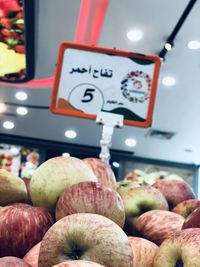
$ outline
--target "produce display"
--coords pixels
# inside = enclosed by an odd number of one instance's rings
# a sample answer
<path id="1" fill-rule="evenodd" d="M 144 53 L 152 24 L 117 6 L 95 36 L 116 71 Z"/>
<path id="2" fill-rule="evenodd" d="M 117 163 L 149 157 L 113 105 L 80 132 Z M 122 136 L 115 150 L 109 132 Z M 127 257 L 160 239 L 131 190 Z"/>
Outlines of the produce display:
<path id="1" fill-rule="evenodd" d="M 123 180 L 118 182 L 110 166 L 98 159 L 92 158 L 79 159 L 74 157 L 54 157 L 39 165 L 31 178 L 27 189 L 24 180 L 1 168 L 0 171 L 0 267 L 91 267 L 196 267 L 200 267 L 200 202 L 195 195 L 190 185 L 180 177 L 172 176 L 152 175 L 147 178 L 141 173 L 125 176 Z"/>

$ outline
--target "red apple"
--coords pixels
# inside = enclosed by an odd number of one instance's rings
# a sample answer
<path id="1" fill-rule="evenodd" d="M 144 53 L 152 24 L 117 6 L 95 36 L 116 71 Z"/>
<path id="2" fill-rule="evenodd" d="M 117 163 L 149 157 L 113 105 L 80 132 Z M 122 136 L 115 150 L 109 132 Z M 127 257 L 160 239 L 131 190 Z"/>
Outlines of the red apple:
<path id="1" fill-rule="evenodd" d="M 130 236 L 128 237 L 132 247 L 134 257 L 134 261 L 133 266 L 138 267 L 151 267 L 153 266 L 153 262 L 155 255 L 157 252 L 159 247 L 154 243 L 146 239 L 139 237 L 132 237 Z"/>
<path id="2" fill-rule="evenodd" d="M 48 229 L 52 226 L 53 222 L 52 216 L 46 209 L 38 207 L 34 207 L 30 205 L 26 204 L 14 204 L 7 206 L 0 209 L 0 257 L 9 256 L 15 256 L 21 258 L 37 243 L 40 241 Z"/>
<path id="3" fill-rule="evenodd" d="M 83 260 L 75 260 L 73 261 L 69 261 L 58 264 L 57 264 L 51 267 L 102 267 L 104 266 L 97 263 L 89 261 Z"/>
<path id="4" fill-rule="evenodd" d="M 195 199 L 196 197 L 194 192 L 190 185 L 184 181 L 176 180 L 167 180 L 163 179 L 155 182 L 152 186 L 156 188 L 161 191 L 167 200 L 171 211 L 178 203 L 179 203 L 185 200 L 190 199 Z"/>
<path id="5" fill-rule="evenodd" d="M 172 210 L 172 211 L 181 215 L 185 218 L 187 218 L 196 208 L 200 207 L 200 200 L 196 199 L 190 199 L 183 201 L 176 205 Z"/>
<path id="6" fill-rule="evenodd" d="M 45 207 L 53 212 L 55 211 L 56 203 L 58 199 L 64 190 L 70 186 L 79 182 L 86 181 L 97 181 L 97 179 L 91 168 L 88 167 L 86 163 L 79 159 L 74 157 L 56 157 L 49 159 L 40 165 L 34 172 L 29 185 L 29 189 L 33 205 L 38 206 Z"/>
<path id="7" fill-rule="evenodd" d="M 125 226 L 124 225 L 125 219 L 125 212 L 123 203 L 121 198 L 119 194 L 114 190 L 104 185 L 97 182 L 85 181 L 87 182 L 81 182 L 74 185 L 64 190 L 57 203 L 56 208 L 56 221 L 68 215 L 76 213 L 93 213 L 100 214 L 111 219 L 121 227 Z"/>
<path id="8" fill-rule="evenodd" d="M 27 263 L 31 265 L 31 267 L 38 267 L 38 260 L 40 248 L 41 242 L 39 242 L 28 251 L 23 258 L 23 260 Z"/>
<path id="9" fill-rule="evenodd" d="M 99 214 L 83 213 L 76 213 L 65 217 L 56 222 L 46 233 L 42 240 L 39 256 L 39 267 L 48 267 L 69 260 L 89 260 L 106 266 L 125 267 L 133 267 L 133 254 L 131 246 L 127 236 L 121 228 L 111 220 Z"/>
<path id="10" fill-rule="evenodd" d="M 186 229 L 179 231 L 175 233 L 165 240 L 163 242 L 159 248 L 159 249 L 154 259 L 154 262 L 153 267 L 170 267 L 175 266 L 179 267 L 183 266 L 188 267 L 199 267 L 200 265 L 200 229 L 198 228 L 193 228 L 189 229 Z"/>
<path id="11" fill-rule="evenodd" d="M 183 224 L 182 229 L 191 228 L 200 228 L 200 207 L 197 208 L 191 213 L 190 214 L 185 220 Z"/>
<path id="12" fill-rule="evenodd" d="M 22 259 L 16 257 L 10 256 L 6 256 L 8 257 L 4 257 L 0 258 L 0 267 L 31 267 L 31 265 L 30 265 L 22 260 Z"/>
<path id="13" fill-rule="evenodd" d="M 116 179 L 115 175 L 111 168 L 108 164 L 97 158 L 86 158 L 82 160 L 92 169 L 97 178 L 98 182 L 99 182 L 103 184 L 116 190 L 117 186 Z"/>
<path id="14" fill-rule="evenodd" d="M 170 211 L 162 210 L 153 210 L 146 212 L 139 216 L 136 220 L 134 224 L 135 228 L 140 232 L 143 237 L 153 242 L 158 245 L 160 245 L 163 241 L 163 240 L 167 238 L 177 231 L 181 229 L 184 222 L 184 217 L 178 214 L 174 213 Z"/>

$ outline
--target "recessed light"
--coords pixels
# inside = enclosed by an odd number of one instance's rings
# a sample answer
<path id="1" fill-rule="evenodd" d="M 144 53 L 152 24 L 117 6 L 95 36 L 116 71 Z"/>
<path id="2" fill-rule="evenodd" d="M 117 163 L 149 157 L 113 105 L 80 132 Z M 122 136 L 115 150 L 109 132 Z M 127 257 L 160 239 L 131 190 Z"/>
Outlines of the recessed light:
<path id="1" fill-rule="evenodd" d="M 119 168 L 120 164 L 119 163 L 114 161 L 112 164 L 115 168 Z"/>
<path id="2" fill-rule="evenodd" d="M 163 78 L 162 81 L 163 85 L 168 86 L 172 86 L 176 84 L 176 81 L 174 77 L 170 76 L 167 76 Z"/>
<path id="3" fill-rule="evenodd" d="M 17 99 L 22 101 L 26 100 L 28 96 L 27 95 L 25 92 L 21 91 L 20 91 L 16 93 L 15 96 Z"/>
<path id="4" fill-rule="evenodd" d="M 66 152 L 65 152 L 61 154 L 63 155 L 61 156 L 66 157 L 70 157 L 70 153 Z"/>
<path id="5" fill-rule="evenodd" d="M 188 46 L 189 49 L 200 49 L 200 41 L 196 40 L 195 40 L 188 42 L 187 46 Z"/>
<path id="6" fill-rule="evenodd" d="M 18 107 L 16 111 L 19 115 L 26 115 L 28 113 L 28 109 L 24 107 Z"/>
<path id="7" fill-rule="evenodd" d="M 131 41 L 138 41 L 142 39 L 143 35 L 142 31 L 138 29 L 134 29 L 127 32 L 127 38 Z"/>
<path id="8" fill-rule="evenodd" d="M 3 127 L 7 129 L 13 129 L 15 125 L 14 124 L 12 121 L 6 121 L 3 123 Z"/>
<path id="9" fill-rule="evenodd" d="M 68 138 L 72 139 L 76 137 L 77 135 L 77 133 L 73 130 L 68 130 L 65 132 L 65 136 Z"/>
<path id="10" fill-rule="evenodd" d="M 136 144 L 137 143 L 135 139 L 131 138 L 129 138 L 125 140 L 125 144 L 130 147 L 134 147 Z"/>
<path id="11" fill-rule="evenodd" d="M 5 103 L 0 103 L 0 113 L 2 113 L 6 111 L 6 107 Z"/>
<path id="12" fill-rule="evenodd" d="M 170 43 L 166 43 L 165 45 L 165 49 L 168 51 L 170 51 L 172 49 L 172 45 Z"/>

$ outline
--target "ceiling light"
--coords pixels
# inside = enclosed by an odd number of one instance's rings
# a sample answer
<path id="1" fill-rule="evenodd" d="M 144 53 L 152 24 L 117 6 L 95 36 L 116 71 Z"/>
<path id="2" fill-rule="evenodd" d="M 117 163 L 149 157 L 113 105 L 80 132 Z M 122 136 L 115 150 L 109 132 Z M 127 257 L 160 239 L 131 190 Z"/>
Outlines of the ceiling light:
<path id="1" fill-rule="evenodd" d="M 0 103 L 0 114 L 6 111 L 6 105 L 4 103 Z"/>
<path id="2" fill-rule="evenodd" d="M 61 154 L 63 155 L 61 156 L 66 157 L 70 157 L 70 153 L 65 152 Z"/>
<path id="3" fill-rule="evenodd" d="M 176 81 L 174 77 L 170 76 L 167 76 L 163 78 L 162 81 L 163 85 L 167 86 L 171 86 L 175 85 Z"/>
<path id="4" fill-rule="evenodd" d="M 135 30 L 131 30 L 127 32 L 127 38 L 131 41 L 137 41 L 142 40 L 140 39 L 144 36 L 143 35 L 142 31 L 138 29 L 133 29 Z"/>
<path id="5" fill-rule="evenodd" d="M 76 137 L 77 135 L 77 133 L 73 130 L 68 130 L 65 132 L 65 136 L 68 138 L 72 139 Z"/>
<path id="6" fill-rule="evenodd" d="M 19 100 L 23 101 L 27 99 L 28 96 L 27 95 L 25 92 L 20 91 L 16 93 L 15 97 Z"/>
<path id="7" fill-rule="evenodd" d="M 130 147 L 134 147 L 136 144 L 137 143 L 135 139 L 131 138 L 129 138 L 125 140 L 125 144 Z"/>
<path id="8" fill-rule="evenodd" d="M 3 123 L 3 127 L 7 129 L 13 129 L 15 125 L 14 124 L 14 123 L 10 121 L 6 121 Z"/>
<path id="9" fill-rule="evenodd" d="M 168 43 L 165 44 L 165 48 L 168 52 L 169 51 L 172 49 L 172 44 Z"/>
<path id="10" fill-rule="evenodd" d="M 119 168 L 120 164 L 117 162 L 113 162 L 112 164 L 115 168 Z"/>
<path id="11" fill-rule="evenodd" d="M 24 107 L 18 107 L 16 111 L 19 115 L 26 115 L 28 113 L 28 109 Z"/>
<path id="12" fill-rule="evenodd" d="M 196 40 L 195 40 L 188 42 L 187 46 L 188 46 L 189 49 L 200 49 L 200 41 Z"/>

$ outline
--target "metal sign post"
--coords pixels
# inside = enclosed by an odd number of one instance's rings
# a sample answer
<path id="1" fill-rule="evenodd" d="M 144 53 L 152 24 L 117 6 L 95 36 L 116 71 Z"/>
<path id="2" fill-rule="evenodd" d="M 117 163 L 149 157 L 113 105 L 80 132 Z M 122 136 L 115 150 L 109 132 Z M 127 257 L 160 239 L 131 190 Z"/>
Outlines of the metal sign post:
<path id="1" fill-rule="evenodd" d="M 99 124 L 103 125 L 102 135 L 102 139 L 100 140 L 101 150 L 99 156 L 102 161 L 108 164 L 109 164 L 110 156 L 110 150 L 112 139 L 114 128 L 114 127 L 119 128 L 121 128 L 123 125 L 123 119 L 124 119 L 122 115 L 115 114 L 104 112 L 98 112 L 97 114 L 96 123 Z"/>

